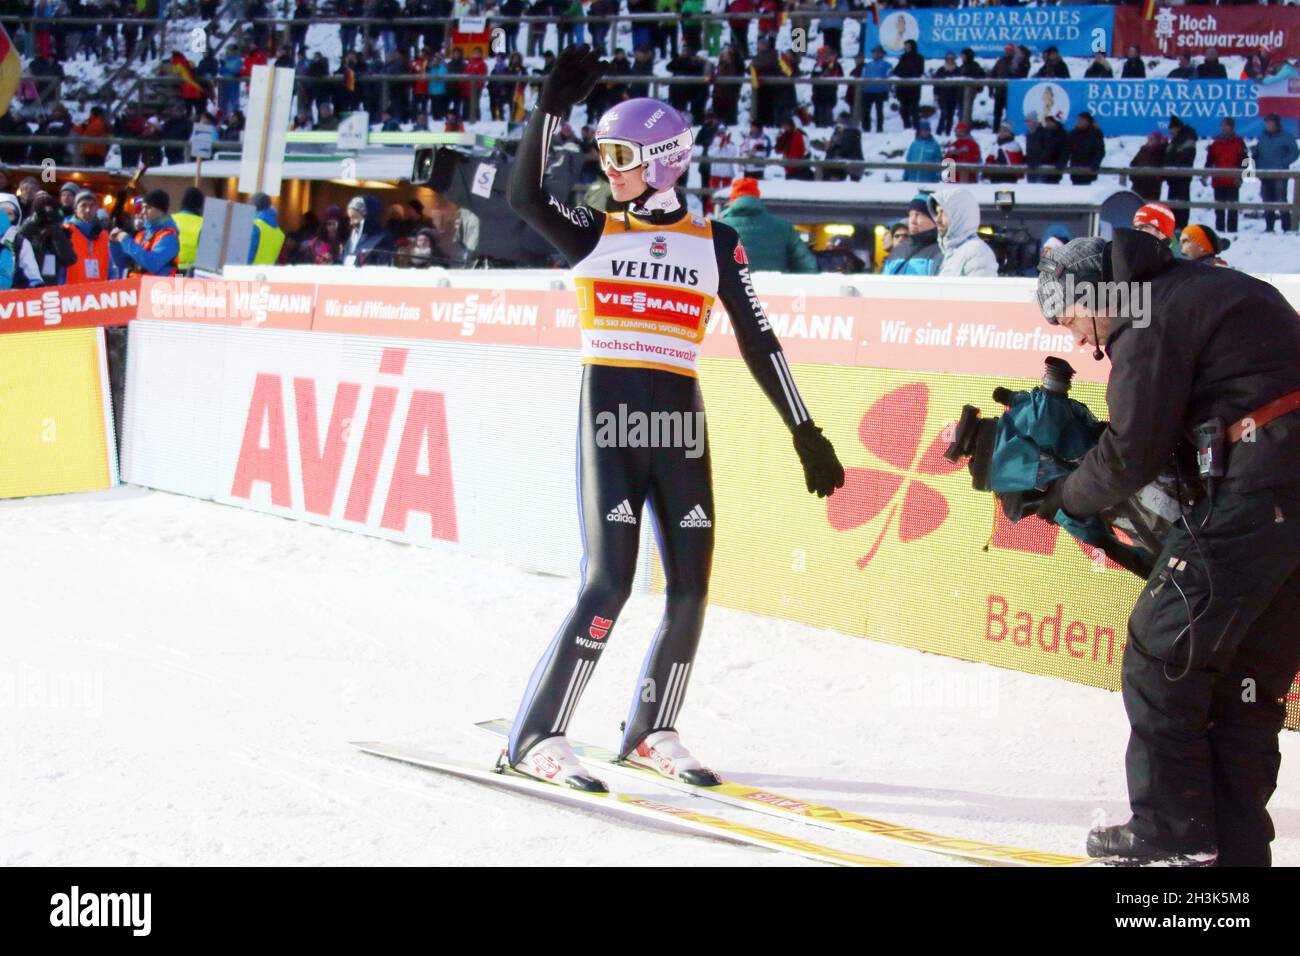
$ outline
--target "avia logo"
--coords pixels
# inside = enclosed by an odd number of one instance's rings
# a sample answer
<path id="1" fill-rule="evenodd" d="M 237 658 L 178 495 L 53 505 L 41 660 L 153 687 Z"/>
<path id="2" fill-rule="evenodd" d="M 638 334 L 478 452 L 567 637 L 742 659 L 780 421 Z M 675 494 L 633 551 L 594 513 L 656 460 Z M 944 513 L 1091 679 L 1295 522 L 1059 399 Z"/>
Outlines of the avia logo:
<path id="1" fill-rule="evenodd" d="M 367 527 L 374 526 L 370 516 L 376 497 L 383 502 L 379 528 L 405 533 L 412 511 L 429 515 L 432 538 L 457 541 L 458 535 L 444 394 L 422 389 L 412 389 L 402 409 L 397 399 L 405 390 L 396 385 L 337 382 L 325 432 L 320 431 L 317 399 L 318 385 L 314 378 L 294 377 L 289 391 L 279 374 L 260 373 L 255 377 L 230 495 L 251 500 L 255 484 L 266 483 L 274 506 L 327 517 L 335 515 L 340 484 L 346 484 L 348 494 L 340 512 L 343 521 Z M 379 366 L 380 376 L 403 376 L 408 349 L 383 348 Z M 286 399 L 291 402 L 296 431 L 298 486 L 291 482 L 291 454 L 287 430 Z M 356 417 L 363 389 L 369 393 L 364 422 Z M 397 434 L 396 453 L 389 453 L 390 439 Z M 345 477 L 345 461 L 353 462 Z"/>
<path id="2" fill-rule="evenodd" d="M 593 617 L 589 630 L 590 636 L 596 640 L 603 640 L 608 634 L 614 622 L 613 619 L 607 619 L 597 615 Z"/>
<path id="3" fill-rule="evenodd" d="M 867 567 L 898 517 L 898 537 L 904 544 L 922 538 L 936 530 L 948 516 L 947 500 L 919 476 L 943 477 L 962 467 L 942 458 L 948 442 L 937 434 L 919 456 L 928 409 L 929 388 L 921 382 L 898 387 L 877 400 L 862 417 L 858 431 L 859 439 L 869 452 L 889 466 L 889 470 L 878 468 L 846 468 L 846 485 L 827 500 L 829 522 L 836 531 L 853 531 L 886 512 L 885 522 L 866 554 L 856 562 L 859 569 Z"/>

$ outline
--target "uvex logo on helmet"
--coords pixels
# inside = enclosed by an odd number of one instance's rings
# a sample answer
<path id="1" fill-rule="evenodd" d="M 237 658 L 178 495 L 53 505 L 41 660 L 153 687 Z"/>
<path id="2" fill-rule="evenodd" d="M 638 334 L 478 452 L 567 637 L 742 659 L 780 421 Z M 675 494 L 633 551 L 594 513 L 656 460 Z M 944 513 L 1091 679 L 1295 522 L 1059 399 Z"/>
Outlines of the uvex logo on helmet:
<path id="1" fill-rule="evenodd" d="M 666 156 L 681 151 L 684 147 L 681 141 L 683 137 L 679 136 L 670 140 L 647 146 L 643 148 L 643 153 L 646 159 L 652 159 L 661 156 Z"/>
<path id="2" fill-rule="evenodd" d="M 648 119 L 643 124 L 646 129 L 651 129 L 659 119 L 665 115 L 665 111 L 663 109 L 659 109 Z"/>

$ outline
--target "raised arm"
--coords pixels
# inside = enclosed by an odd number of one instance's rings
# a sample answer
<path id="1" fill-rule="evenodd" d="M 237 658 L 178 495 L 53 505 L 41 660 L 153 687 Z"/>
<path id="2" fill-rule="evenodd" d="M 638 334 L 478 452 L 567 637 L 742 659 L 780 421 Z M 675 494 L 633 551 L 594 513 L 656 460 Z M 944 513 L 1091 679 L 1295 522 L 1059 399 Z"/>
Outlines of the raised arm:
<path id="1" fill-rule="evenodd" d="M 571 207 L 548 193 L 542 186 L 552 138 L 571 108 L 588 96 L 607 66 L 588 45 L 563 49 L 543 83 L 536 108 L 525 129 L 512 170 L 507 195 L 508 203 L 526 223 L 539 232 L 573 265 L 589 253 L 598 239 L 604 223 L 603 216 L 586 207 Z"/>

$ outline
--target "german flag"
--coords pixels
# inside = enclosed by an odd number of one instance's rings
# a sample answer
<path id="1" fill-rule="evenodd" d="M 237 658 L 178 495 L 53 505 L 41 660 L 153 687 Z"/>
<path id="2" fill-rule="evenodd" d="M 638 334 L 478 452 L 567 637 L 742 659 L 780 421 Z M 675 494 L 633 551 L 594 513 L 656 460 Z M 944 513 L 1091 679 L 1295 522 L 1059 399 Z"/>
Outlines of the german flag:
<path id="1" fill-rule="evenodd" d="M 0 116 L 7 114 L 11 100 L 20 82 L 22 67 L 19 56 L 6 30 L 0 25 Z"/>
<path id="2" fill-rule="evenodd" d="M 1154 19 L 1158 5 L 1156 0 L 1144 0 L 1143 5 L 1143 19 L 1149 21 Z"/>
<path id="3" fill-rule="evenodd" d="M 207 98 L 210 94 L 205 82 L 197 77 L 189 60 L 181 52 L 177 51 L 172 54 L 170 63 L 173 71 L 180 80 L 180 94 L 182 98 L 190 100 Z"/>
<path id="4" fill-rule="evenodd" d="M 527 118 L 527 112 L 525 104 L 525 99 L 526 85 L 522 83 L 517 83 L 514 89 L 512 100 L 512 121 L 518 122 Z"/>

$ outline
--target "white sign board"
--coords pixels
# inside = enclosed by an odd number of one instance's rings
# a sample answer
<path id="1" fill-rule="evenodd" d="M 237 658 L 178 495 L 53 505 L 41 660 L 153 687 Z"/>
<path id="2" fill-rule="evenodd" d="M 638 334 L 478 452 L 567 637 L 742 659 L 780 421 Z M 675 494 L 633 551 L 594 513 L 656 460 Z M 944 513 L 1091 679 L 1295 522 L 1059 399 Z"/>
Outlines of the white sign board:
<path id="1" fill-rule="evenodd" d="M 209 197 L 204 201 L 203 220 L 196 251 L 195 268 L 214 273 L 220 273 L 224 265 L 231 264 L 243 265 L 248 263 L 255 211 L 252 205 Z"/>
<path id="2" fill-rule="evenodd" d="M 241 160 L 238 190 L 245 193 L 263 192 L 275 197 L 280 193 L 286 140 L 291 118 L 290 113 L 294 82 L 294 71 L 289 68 L 279 68 L 260 64 L 252 69 L 248 107 Z"/>
<path id="3" fill-rule="evenodd" d="M 340 120 L 338 126 L 337 147 L 342 150 L 362 150 L 367 146 L 369 130 L 369 117 L 366 111 L 356 111 L 345 114 Z"/>
<path id="4" fill-rule="evenodd" d="M 189 143 L 191 158 L 207 160 L 212 158 L 213 152 L 213 146 L 216 136 L 216 128 L 208 124 L 195 124 L 193 128 Z"/>

